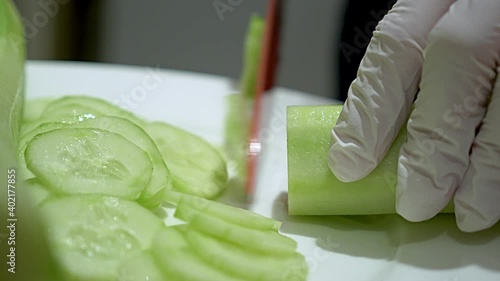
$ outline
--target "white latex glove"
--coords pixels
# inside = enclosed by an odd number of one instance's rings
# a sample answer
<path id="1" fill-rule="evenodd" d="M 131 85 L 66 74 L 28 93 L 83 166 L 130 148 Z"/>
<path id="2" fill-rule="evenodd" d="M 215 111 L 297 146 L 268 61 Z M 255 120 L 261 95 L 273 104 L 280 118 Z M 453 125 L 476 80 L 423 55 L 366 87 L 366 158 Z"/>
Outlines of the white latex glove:
<path id="1" fill-rule="evenodd" d="M 358 76 L 349 89 L 348 97 L 336 126 L 332 129 L 332 139 L 335 143 L 329 150 L 329 166 L 338 179 L 347 182 L 359 180 L 371 172 L 383 158 L 398 132 L 408 117 L 410 108 L 419 89 L 417 98 L 407 126 L 408 140 L 401 149 L 399 160 L 396 211 L 409 221 L 422 221 L 434 216 L 454 198 L 457 225 L 464 231 L 470 232 L 488 228 L 500 219 L 500 76 L 500 0 L 400 0 L 378 25 L 358 71 Z"/>

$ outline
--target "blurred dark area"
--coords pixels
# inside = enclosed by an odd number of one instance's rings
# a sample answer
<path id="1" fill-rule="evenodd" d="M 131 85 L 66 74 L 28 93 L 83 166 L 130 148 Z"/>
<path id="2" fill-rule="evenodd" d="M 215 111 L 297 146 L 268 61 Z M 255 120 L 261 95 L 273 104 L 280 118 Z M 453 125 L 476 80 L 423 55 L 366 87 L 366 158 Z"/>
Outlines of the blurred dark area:
<path id="1" fill-rule="evenodd" d="M 136 0 L 122 1 L 100 0 L 43 0 L 33 1 L 15 0 L 23 19 L 28 47 L 28 58 L 40 60 L 65 60 L 88 61 L 159 67 L 220 75 L 238 79 L 241 73 L 242 56 L 245 34 L 250 15 L 255 13 L 265 17 L 266 0 L 240 1 L 215 0 L 211 1 L 177 0 Z M 325 0 L 309 1 L 289 0 L 284 2 L 280 56 L 276 85 L 314 94 L 344 100 L 349 85 L 355 77 L 356 71 L 372 32 L 381 16 L 387 11 L 389 0 L 362 1 L 358 0 Z"/>

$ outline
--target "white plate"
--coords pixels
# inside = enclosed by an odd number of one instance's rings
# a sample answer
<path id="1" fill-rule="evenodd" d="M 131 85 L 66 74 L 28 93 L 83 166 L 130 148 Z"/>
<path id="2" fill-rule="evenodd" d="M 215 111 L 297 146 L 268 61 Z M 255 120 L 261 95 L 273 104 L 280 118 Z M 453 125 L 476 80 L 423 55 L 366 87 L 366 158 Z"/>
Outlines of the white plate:
<path id="1" fill-rule="evenodd" d="M 260 158 L 259 173 L 254 203 L 248 207 L 255 212 L 284 221 L 282 233 L 298 240 L 299 251 L 305 255 L 309 264 L 311 281 L 337 280 L 354 281 L 399 281 L 403 280 L 450 281 L 475 280 L 487 281 L 500 280 L 500 226 L 475 234 L 464 234 L 455 227 L 454 216 L 443 215 L 424 223 L 408 223 L 396 216 L 332 217 L 287 217 L 284 201 L 287 188 L 285 110 L 287 105 L 335 103 L 336 102 L 290 90 L 278 88 L 266 103 L 269 113 L 266 119 L 264 151 Z M 87 63 L 39 62 L 30 61 L 27 67 L 27 98 L 81 94 L 96 96 L 109 100 L 148 119 L 166 121 L 196 133 L 217 145 L 223 144 L 224 97 L 233 91 L 230 80 L 222 77 L 184 72 L 149 68 Z M 233 187 L 221 200 L 236 205 L 243 205 L 242 192 Z"/>

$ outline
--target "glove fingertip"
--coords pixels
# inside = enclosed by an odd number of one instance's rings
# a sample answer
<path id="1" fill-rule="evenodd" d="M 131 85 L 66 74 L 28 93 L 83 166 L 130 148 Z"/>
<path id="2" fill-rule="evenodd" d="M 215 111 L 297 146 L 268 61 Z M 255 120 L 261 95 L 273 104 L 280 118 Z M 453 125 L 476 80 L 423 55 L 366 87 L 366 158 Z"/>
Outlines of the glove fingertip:
<path id="1" fill-rule="evenodd" d="M 367 176 L 376 167 L 377 163 L 369 159 L 353 147 L 343 147 L 337 144 L 335 144 L 330 147 L 328 158 L 329 156 L 328 162 L 329 168 L 337 179 L 343 182 L 353 182 L 361 179 Z"/>

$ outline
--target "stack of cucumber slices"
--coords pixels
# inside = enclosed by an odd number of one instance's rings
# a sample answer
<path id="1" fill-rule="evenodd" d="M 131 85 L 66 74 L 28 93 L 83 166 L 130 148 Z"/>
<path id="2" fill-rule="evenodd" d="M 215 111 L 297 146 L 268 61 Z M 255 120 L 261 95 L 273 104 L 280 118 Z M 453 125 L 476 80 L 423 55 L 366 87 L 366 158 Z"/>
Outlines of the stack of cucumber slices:
<path id="1" fill-rule="evenodd" d="M 227 185 L 228 177 L 225 159 L 217 149 L 201 138 L 181 129 L 162 122 L 148 122 L 101 99 L 85 96 L 68 96 L 56 99 L 44 99 L 28 101 L 25 106 L 25 113 L 18 146 L 18 155 L 22 177 L 46 223 L 50 242 L 62 280 L 117 281 L 196 280 L 306 280 L 307 268 L 304 257 L 297 252 L 295 241 L 278 233 L 280 222 L 250 212 L 213 201 Z M 175 215 L 182 224 L 167 226 L 154 210 L 165 202 L 175 207 Z"/>

